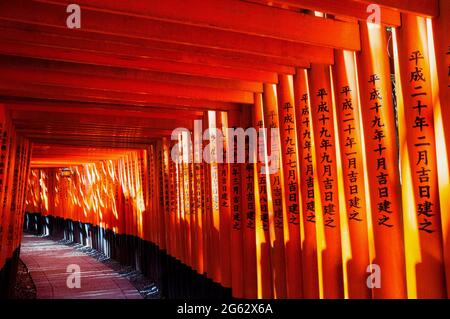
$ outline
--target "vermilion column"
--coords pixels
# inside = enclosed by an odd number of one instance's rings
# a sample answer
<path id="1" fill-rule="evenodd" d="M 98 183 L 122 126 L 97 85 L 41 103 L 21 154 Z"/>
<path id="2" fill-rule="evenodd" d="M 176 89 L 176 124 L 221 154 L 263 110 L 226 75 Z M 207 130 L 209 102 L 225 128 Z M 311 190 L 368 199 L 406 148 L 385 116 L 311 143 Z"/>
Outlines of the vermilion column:
<path id="1" fill-rule="evenodd" d="M 297 128 L 296 113 L 294 99 L 293 76 L 284 74 L 279 76 L 279 84 L 277 85 L 278 101 L 278 108 L 280 131 L 281 157 L 283 166 L 284 196 L 286 208 L 285 221 L 285 225 L 287 222 L 287 231 L 285 235 L 287 294 L 288 298 L 301 298 L 303 295 L 302 278 L 302 269 L 300 227 L 301 218 L 300 213 L 299 174 L 298 165 L 297 142 L 297 136 L 296 132 Z"/>
<path id="2" fill-rule="evenodd" d="M 242 185 L 241 164 L 237 162 L 238 146 L 238 140 L 228 134 L 229 139 L 234 139 L 233 147 L 231 147 L 231 143 L 228 144 L 228 160 L 233 160 L 230 164 L 230 191 L 231 225 L 231 267 L 232 293 L 233 297 L 240 298 L 244 298 L 244 265 L 243 261 L 244 255 L 243 244 L 244 220 L 242 200 Z M 240 119 L 241 113 L 234 111 L 228 111 L 228 127 L 236 129 L 240 127 Z"/>
<path id="3" fill-rule="evenodd" d="M 177 181 L 178 187 L 178 202 L 179 200 L 178 215 L 179 238 L 180 260 L 184 263 L 186 263 L 187 255 L 187 251 L 186 247 L 187 243 L 186 234 L 185 211 L 185 193 L 184 186 L 185 188 L 184 179 L 184 172 L 183 165 L 181 161 L 182 154 L 180 157 L 180 161 L 177 165 L 178 183 Z M 180 152 L 182 152 L 182 144 L 180 139 L 178 140 L 180 147 Z"/>
<path id="4" fill-rule="evenodd" d="M 6 256 L 12 256 L 12 254 L 15 249 L 14 245 L 16 240 L 15 235 L 15 228 L 16 220 L 20 215 L 19 206 L 21 192 L 20 191 L 20 184 L 22 176 L 24 162 L 23 159 L 25 149 L 24 148 L 24 138 L 16 135 L 15 140 L 16 145 L 14 155 L 14 170 L 12 175 L 9 180 L 10 190 L 11 197 L 7 206 L 7 214 L 9 214 L 7 229 L 5 229 L 4 238 L 6 237 Z"/>
<path id="5" fill-rule="evenodd" d="M 195 217 L 196 230 L 195 234 L 196 250 L 196 260 L 197 270 L 200 274 L 204 274 L 204 258 L 203 253 L 204 249 L 203 234 L 204 229 L 203 222 L 203 217 L 205 209 L 205 205 L 204 201 L 205 191 L 204 192 L 205 183 L 202 153 L 202 140 L 201 135 L 199 135 L 200 139 L 198 141 L 194 139 L 194 143 L 198 143 L 198 147 L 194 149 L 193 157 L 194 161 L 193 166 L 193 177 L 195 185 L 195 191 L 194 198 L 196 210 Z M 200 134 L 204 134 L 201 131 Z"/>
<path id="6" fill-rule="evenodd" d="M 3 267 L 5 260 L 4 250 L 5 244 L 3 237 L 3 234 L 6 229 L 6 213 L 3 208 L 3 204 L 6 199 L 8 186 L 7 185 L 9 168 L 10 150 L 10 125 L 6 115 L 4 106 L 0 105 L 0 119 L 1 145 L 0 152 L 1 156 L 0 159 L 1 163 L 0 178 L 1 183 L 0 196 L 0 248 L 0 268 Z"/>
<path id="7" fill-rule="evenodd" d="M 154 201 L 160 191 L 156 186 L 154 179 L 156 174 L 158 178 L 158 184 L 162 182 L 159 179 L 158 172 L 159 168 L 162 163 L 160 163 L 160 154 L 162 151 L 162 141 L 158 141 L 154 144 L 155 146 L 155 153 L 153 156 L 151 151 L 149 152 L 147 162 L 148 166 L 146 170 L 146 178 L 148 181 L 148 199 L 150 204 L 148 208 L 148 213 L 146 217 L 146 221 L 149 229 L 144 231 L 147 233 L 146 237 L 148 237 L 150 241 L 159 240 L 159 236 L 156 236 L 156 232 L 160 226 L 159 222 L 157 219 L 160 213 L 160 207 L 162 203 L 159 201 Z M 156 159 L 156 163 L 152 161 Z"/>
<path id="8" fill-rule="evenodd" d="M 219 140 L 223 135 L 223 159 L 222 157 L 223 163 L 218 163 L 218 176 L 219 196 L 220 218 L 220 231 L 219 233 L 220 243 L 221 284 L 225 287 L 231 287 L 231 227 L 232 221 L 230 185 L 231 181 L 230 164 L 225 160 L 229 151 L 228 149 L 227 138 L 228 118 L 226 112 L 216 112 L 217 116 L 217 128 L 222 132 L 217 137 Z"/>
<path id="9" fill-rule="evenodd" d="M 212 245 L 211 226 L 212 221 L 211 194 L 211 180 L 210 178 L 211 170 L 208 164 L 205 163 L 204 168 L 204 177 L 205 183 L 204 187 L 205 193 L 205 208 L 202 221 L 203 223 L 203 233 L 202 237 L 204 244 L 204 257 L 203 255 L 204 271 L 208 277 L 212 279 L 212 272 L 213 274 L 211 256 Z"/>
<path id="10" fill-rule="evenodd" d="M 14 197 L 15 199 L 14 186 L 14 171 L 16 163 L 16 147 L 17 149 L 16 134 L 12 131 L 9 133 L 8 142 L 10 146 L 9 152 L 7 160 L 6 177 L 4 181 L 5 185 L 5 195 L 4 200 L 2 204 L 3 214 L 3 218 L 2 222 L 3 226 L 2 239 L 1 238 L 2 246 L 0 252 L 0 261 L 4 262 L 7 258 L 11 257 L 8 254 L 9 241 L 8 237 L 9 233 L 9 226 L 11 222 L 11 204 Z"/>
<path id="11" fill-rule="evenodd" d="M 178 206 L 177 195 L 176 172 L 176 166 L 174 160 L 170 157 L 168 162 L 169 182 L 169 190 L 170 212 L 169 225 L 170 235 L 170 239 L 171 255 L 175 257 L 178 255 L 178 242 L 177 237 L 178 239 L 177 226 L 177 214 Z M 167 142 L 171 150 L 173 146 L 173 143 Z"/>
<path id="12" fill-rule="evenodd" d="M 430 60 L 428 51 L 426 18 L 402 13 L 402 28 L 396 29 L 402 93 L 404 104 L 397 107 L 404 108 L 405 123 L 400 122 L 399 125 L 405 125 L 405 133 L 407 141 L 413 185 L 415 210 L 419 235 L 421 260 L 416 267 L 416 274 L 417 296 L 421 298 L 446 298 L 446 291 L 443 252 L 443 244 L 437 173 L 437 164 L 434 128 L 434 109 L 431 86 Z"/>
<path id="13" fill-rule="evenodd" d="M 129 206 L 129 214 L 127 220 L 130 224 L 130 229 L 128 234 L 136 236 L 137 224 L 137 213 L 135 204 L 136 192 L 135 194 L 136 186 L 136 178 L 135 157 L 132 152 L 128 157 L 128 164 L 129 194 L 130 195 L 128 200 Z M 157 195 L 155 195 L 155 224 L 156 228 L 155 235 L 155 243 L 158 243 L 159 230 L 157 226 L 158 206 Z M 153 174 L 155 189 L 157 184 L 157 177 L 156 170 L 157 156 L 156 145 L 155 143 L 154 155 L 155 157 Z M 155 191 L 156 194 L 156 188 Z"/>
<path id="14" fill-rule="evenodd" d="M 329 65 L 322 65 L 312 64 L 311 69 L 311 105 L 315 146 L 315 154 L 320 195 L 316 198 L 316 210 L 319 205 L 322 212 L 322 216 L 324 231 L 324 242 L 325 246 L 322 254 L 323 294 L 324 298 L 343 298 L 343 287 L 342 258 L 340 228 L 339 209 L 339 196 L 336 161 L 335 128 L 334 124 L 332 92 Z"/>
<path id="15" fill-rule="evenodd" d="M 24 143 L 24 139 L 20 136 L 16 136 L 16 140 L 17 140 L 14 164 L 14 173 L 11 180 L 11 200 L 8 213 L 10 214 L 9 219 L 8 226 L 6 230 L 6 252 L 7 256 L 11 256 L 15 248 L 14 245 L 16 240 L 15 235 L 15 229 L 16 219 L 19 218 L 20 213 L 18 204 L 20 200 L 20 180 L 22 176 L 23 162 Z"/>
<path id="16" fill-rule="evenodd" d="M 274 288 L 274 298 L 287 298 L 286 263 L 285 246 L 284 239 L 285 233 L 286 203 L 284 197 L 284 187 L 281 163 L 281 149 L 279 137 L 272 138 L 271 131 L 272 129 L 276 130 L 278 134 L 280 129 L 278 111 L 278 104 L 275 85 L 271 84 L 264 84 L 263 102 L 264 120 L 265 127 L 267 128 L 267 146 L 268 154 L 272 167 L 278 166 L 276 170 L 269 172 L 270 188 L 268 188 L 269 200 L 269 221 L 271 246 L 272 269 Z"/>
<path id="17" fill-rule="evenodd" d="M 11 253 L 17 248 L 19 247 L 22 236 L 24 215 L 25 197 L 26 188 L 29 174 L 31 154 L 31 145 L 29 141 L 25 139 L 22 140 L 21 163 L 21 169 L 19 177 L 18 188 L 19 195 L 18 197 L 18 201 L 16 204 L 16 211 L 15 222 L 13 231 L 14 235 L 14 240 L 12 249 Z M 65 199 L 68 200 L 68 198 Z"/>
<path id="18" fill-rule="evenodd" d="M 348 280 L 348 298 L 371 298 L 371 291 L 366 282 L 368 274 L 366 270 L 370 263 L 367 221 L 367 208 L 365 194 L 365 183 L 363 162 L 362 137 L 362 130 L 360 124 L 360 116 L 359 93 L 357 89 L 357 82 L 355 56 L 354 52 L 335 50 L 335 64 L 333 68 L 336 102 L 336 111 L 340 144 L 340 149 L 347 219 L 349 230 L 351 254 L 351 259 L 346 263 Z"/>
<path id="19" fill-rule="evenodd" d="M 311 120 L 311 113 L 308 86 L 308 80 L 307 71 L 299 69 L 294 78 L 294 86 L 297 128 L 298 151 L 300 178 L 300 189 L 302 208 L 303 231 L 304 235 L 302 242 L 303 295 L 306 298 L 319 298 L 318 262 L 317 257 L 316 220 L 314 184 L 314 179 L 313 158 L 314 154 L 313 147 L 313 136 Z"/>
<path id="20" fill-rule="evenodd" d="M 149 240 L 149 227 L 150 227 L 148 218 L 150 209 L 149 204 L 149 185 L 148 170 L 149 164 L 148 157 L 148 153 L 147 148 L 139 152 L 140 168 L 143 196 L 145 210 L 143 213 L 143 239 L 147 241 Z M 107 172 L 105 178 L 108 190 L 111 188 L 111 179 Z M 114 217 L 111 209 L 111 216 L 110 221 L 113 226 L 115 222 Z M 105 169 L 107 168 L 107 164 L 105 162 Z M 162 170 L 164 173 L 164 169 L 162 166 Z M 164 188 L 162 191 L 164 192 Z"/>
<path id="21" fill-rule="evenodd" d="M 217 163 L 218 157 L 218 151 L 217 147 L 219 135 L 214 132 L 210 132 L 209 137 L 209 142 L 203 152 L 209 152 L 211 159 L 210 171 L 211 199 L 211 209 L 210 236 L 211 244 L 209 253 L 209 257 L 211 261 L 211 274 L 214 281 L 221 283 L 221 278 L 222 270 L 221 259 L 222 249 L 220 245 L 220 208 L 219 185 L 219 172 Z M 208 122 L 206 127 L 213 129 L 217 128 L 217 113 L 213 111 L 209 111 L 207 114 Z"/>
<path id="22" fill-rule="evenodd" d="M 177 203 L 176 220 L 175 224 L 176 226 L 177 248 L 177 253 L 176 257 L 181 261 L 184 261 L 184 249 L 185 241 L 183 219 L 182 215 L 184 211 L 184 203 L 182 202 L 183 190 L 183 181 L 181 171 L 181 165 L 175 162 L 174 167 L 176 171 L 175 178 L 176 178 L 175 183 L 177 191 Z M 178 146 L 173 147 L 179 147 L 179 143 Z"/>
<path id="23" fill-rule="evenodd" d="M 370 194 L 375 252 L 373 263 L 380 267 L 381 275 L 381 287 L 373 289 L 374 298 L 406 298 L 405 263 L 403 233 L 403 225 L 399 171 L 397 136 L 393 106 L 389 64 L 387 49 L 388 41 L 384 27 L 373 24 L 361 24 L 361 41 L 362 49 L 357 55 L 361 105 L 361 111 L 365 140 L 365 147 Z"/>
<path id="24" fill-rule="evenodd" d="M 129 235 L 131 231 L 130 210 L 130 195 L 129 193 L 130 189 L 129 170 L 129 166 L 128 155 L 124 157 L 122 171 L 122 185 L 124 185 L 123 208 L 124 213 L 121 219 L 124 231 L 125 234 Z M 153 157 L 153 148 L 151 148 L 151 153 Z M 101 224 L 98 226 L 102 226 Z M 153 211 L 152 214 L 153 217 Z"/>
<path id="25" fill-rule="evenodd" d="M 147 236 L 149 241 L 154 242 L 156 239 L 156 231 L 155 218 L 156 214 L 155 199 L 154 200 L 155 194 L 155 188 L 153 176 L 153 172 L 155 163 L 154 164 L 155 157 L 153 145 L 148 148 L 147 153 L 148 158 L 147 159 L 147 164 L 148 164 L 146 173 L 146 177 L 148 180 L 148 213 L 146 217 L 146 221 L 148 225 L 148 230 L 146 230 Z"/>
<path id="26" fill-rule="evenodd" d="M 203 170 L 204 176 L 204 194 L 205 192 L 204 201 L 204 213 L 202 217 L 203 231 L 202 240 L 203 238 L 204 246 L 203 245 L 204 253 L 203 260 L 204 266 L 204 271 L 209 278 L 213 278 L 212 274 L 213 272 L 211 252 L 212 250 L 212 235 L 211 231 L 212 225 L 212 199 L 211 176 L 211 166 L 208 162 L 204 162 Z M 209 124 L 207 112 L 205 112 L 203 117 L 202 124 L 205 131 L 209 126 Z M 202 141 L 202 150 L 206 143 L 205 141 Z"/>
<path id="27" fill-rule="evenodd" d="M 258 298 L 268 299 L 273 298 L 272 263 L 271 260 L 271 246 L 269 220 L 268 176 L 265 168 L 267 168 L 266 155 L 267 142 L 265 134 L 261 134 L 258 139 L 258 161 L 255 174 L 256 204 L 255 224 L 256 240 L 256 247 L 258 291 Z M 253 118 L 253 125 L 257 130 L 264 129 L 263 104 L 262 94 L 256 93 L 255 98 Z"/>
<path id="28" fill-rule="evenodd" d="M 171 161 L 170 154 L 170 144 L 165 136 L 162 140 L 162 173 L 164 189 L 163 190 L 164 195 L 165 219 L 165 235 L 166 249 L 170 255 L 172 254 L 173 246 L 172 233 L 173 235 L 171 221 L 172 216 L 171 197 L 171 185 L 170 180 L 169 161 Z M 148 177 L 147 179 L 147 189 L 148 187 Z"/>
<path id="29" fill-rule="evenodd" d="M 167 175 L 166 170 L 167 170 L 165 158 L 165 150 L 163 140 L 160 140 L 158 146 L 159 144 L 159 150 L 158 154 L 159 160 L 158 174 L 159 180 L 159 187 L 158 191 L 159 199 L 160 213 L 159 211 L 160 221 L 160 230 L 161 228 L 160 239 L 161 244 L 160 249 L 167 250 L 167 234 L 168 215 L 167 213 L 169 209 L 167 200 L 168 196 L 167 191 L 168 186 L 167 183 Z M 144 184 L 144 180 L 141 178 L 140 184 Z"/>
<path id="30" fill-rule="evenodd" d="M 194 166 L 193 157 L 193 153 L 190 153 L 189 173 L 190 189 L 190 207 L 191 239 L 191 258 L 192 268 L 198 272 L 198 245 L 197 236 L 198 226 L 197 222 L 198 210 L 196 194 L 197 183 L 196 182 Z M 191 136 L 187 137 L 191 139 Z"/>
<path id="31" fill-rule="evenodd" d="M 244 298 L 255 299 L 258 297 L 256 252 L 256 220 L 255 181 L 257 178 L 255 171 L 257 168 L 257 164 L 249 161 L 250 151 L 257 160 L 257 149 L 249 149 L 249 141 L 246 139 L 245 146 L 246 162 L 241 165 L 242 195 L 242 207 L 243 229 L 243 250 L 244 248 L 243 259 Z M 245 130 L 252 126 L 252 108 L 247 106 L 242 108 L 241 121 L 241 127 Z M 258 146 L 255 142 L 254 147 Z"/>
<path id="32" fill-rule="evenodd" d="M 434 87 L 438 89 L 438 94 L 434 100 L 440 98 L 440 114 L 437 113 L 437 119 L 441 121 L 443 128 L 443 136 L 439 142 L 443 146 L 441 150 L 443 154 L 446 154 L 447 162 L 442 165 L 442 168 L 438 167 L 438 176 L 440 177 L 439 186 L 440 188 L 441 214 L 443 229 L 443 241 L 446 270 L 447 296 L 450 296 L 450 203 L 448 203 L 447 198 L 450 193 L 450 186 L 448 182 L 450 175 L 450 161 L 448 160 L 450 157 L 450 110 L 449 106 L 450 94 L 450 35 L 448 31 L 448 22 L 450 18 L 450 2 L 446 0 L 439 0 L 439 17 L 434 18 L 431 25 L 433 33 L 429 36 L 433 39 L 434 44 L 438 83 L 439 84 Z M 438 159 L 443 155 L 438 154 Z M 430 55 L 430 59 L 435 58 Z M 439 130 L 439 125 L 436 129 Z"/>
<path id="33" fill-rule="evenodd" d="M 18 185 L 19 189 L 19 194 L 18 201 L 16 207 L 17 212 L 15 218 L 15 223 L 13 231 L 14 235 L 13 249 L 11 253 L 17 248 L 19 247 L 22 236 L 23 231 L 23 227 L 25 199 L 25 195 L 26 189 L 29 173 L 30 168 L 31 150 L 31 145 L 29 141 L 25 139 L 22 140 L 21 163 L 21 171 L 19 177 L 19 181 Z M 65 199 L 68 200 L 68 198 Z"/>
<path id="34" fill-rule="evenodd" d="M 191 218 L 191 180 L 189 164 L 188 162 L 183 161 L 181 165 L 182 173 L 183 193 L 184 215 L 183 213 L 184 231 L 184 239 L 185 259 L 184 261 L 187 265 L 192 266 L 192 246 L 191 227 L 192 229 Z M 183 145 L 183 157 L 188 160 L 190 155 L 184 152 L 188 152 L 187 141 L 190 137 L 184 131 L 181 136 Z"/>
<path id="35" fill-rule="evenodd" d="M 191 243 L 190 247 L 191 253 L 191 267 L 195 270 L 197 270 L 197 263 L 198 253 L 196 237 L 197 225 L 196 214 L 197 216 L 197 208 L 195 195 L 196 189 L 195 191 L 196 185 L 194 175 L 193 153 L 190 151 L 189 155 L 190 161 L 188 164 L 189 184 L 190 211 L 190 233 Z M 190 134 L 188 134 L 187 138 L 190 139 L 192 138 Z"/>
<path id="36" fill-rule="evenodd" d="M 116 208 L 118 212 L 124 212 L 124 198 L 122 188 L 120 185 L 122 170 L 122 166 L 123 160 L 121 160 L 114 164 L 114 168 L 116 176 L 116 182 L 114 186 L 115 192 L 115 194 Z M 118 214 L 115 223 L 117 225 L 118 231 L 121 234 L 125 233 L 124 232 L 123 218 L 123 214 Z M 79 182 L 79 186 L 83 191 L 83 183 Z"/>

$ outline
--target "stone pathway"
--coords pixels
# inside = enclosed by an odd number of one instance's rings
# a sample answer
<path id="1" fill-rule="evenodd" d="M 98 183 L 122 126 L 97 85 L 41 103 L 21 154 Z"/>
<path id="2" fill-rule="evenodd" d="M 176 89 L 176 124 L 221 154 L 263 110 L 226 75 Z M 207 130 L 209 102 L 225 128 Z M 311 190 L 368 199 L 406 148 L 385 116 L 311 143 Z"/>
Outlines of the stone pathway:
<path id="1" fill-rule="evenodd" d="M 22 241 L 20 257 L 27 266 L 36 287 L 37 292 L 36 299 L 142 299 L 139 293 L 127 279 L 122 277 L 116 272 L 95 259 L 70 247 L 63 245 L 51 240 L 27 234 L 25 234 Z M 68 278 L 72 273 L 67 271 L 69 265 L 78 265 L 80 269 L 80 288 L 69 288 L 67 284 Z M 75 281 L 69 280 L 70 283 Z"/>

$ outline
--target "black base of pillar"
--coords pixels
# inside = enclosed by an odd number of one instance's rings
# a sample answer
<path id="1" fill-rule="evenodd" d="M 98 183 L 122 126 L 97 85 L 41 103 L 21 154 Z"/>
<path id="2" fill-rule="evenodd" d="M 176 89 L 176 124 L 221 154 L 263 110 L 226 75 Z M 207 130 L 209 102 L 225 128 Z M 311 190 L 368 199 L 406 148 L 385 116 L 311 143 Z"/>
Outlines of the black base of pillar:
<path id="1" fill-rule="evenodd" d="M 209 279 L 204 274 L 199 274 L 194 270 L 168 254 L 153 243 L 130 235 L 120 235 L 100 227 L 51 216 L 45 216 L 27 213 L 25 218 L 24 231 L 38 235 L 48 235 L 56 240 L 64 239 L 72 242 L 91 247 L 123 265 L 129 266 L 139 271 L 156 285 L 162 298 L 175 299 L 231 299 L 231 289 L 225 288 Z"/>
<path id="2" fill-rule="evenodd" d="M 0 271 L 0 299 L 12 298 L 13 294 L 13 290 L 15 285 L 16 276 L 18 268 L 19 260 L 20 248 L 17 248 L 13 253 L 12 257 L 8 258 Z"/>

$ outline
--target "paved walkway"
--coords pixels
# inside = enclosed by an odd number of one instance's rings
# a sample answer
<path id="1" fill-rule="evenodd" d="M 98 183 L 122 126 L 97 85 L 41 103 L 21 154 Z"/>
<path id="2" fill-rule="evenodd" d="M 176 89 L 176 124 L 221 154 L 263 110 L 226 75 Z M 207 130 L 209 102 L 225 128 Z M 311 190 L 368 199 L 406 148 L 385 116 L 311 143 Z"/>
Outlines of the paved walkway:
<path id="1" fill-rule="evenodd" d="M 130 282 L 108 267 L 95 259 L 70 247 L 63 245 L 51 240 L 30 235 L 25 234 L 22 241 L 21 252 L 20 257 L 27 266 L 31 274 L 37 290 L 37 299 L 141 299 L 140 295 Z M 70 289 L 67 284 L 68 277 L 74 273 L 67 272 L 68 265 L 78 265 L 80 268 L 80 288 L 74 288 Z M 69 283 L 74 281 L 69 279 Z"/>

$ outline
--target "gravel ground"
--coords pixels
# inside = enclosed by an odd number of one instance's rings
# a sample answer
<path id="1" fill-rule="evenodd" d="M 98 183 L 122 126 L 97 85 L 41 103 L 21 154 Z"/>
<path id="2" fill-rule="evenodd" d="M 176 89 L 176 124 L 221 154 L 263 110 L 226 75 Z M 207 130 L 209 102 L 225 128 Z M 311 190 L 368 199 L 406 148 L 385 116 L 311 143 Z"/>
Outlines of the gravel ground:
<path id="1" fill-rule="evenodd" d="M 144 299 L 161 299 L 160 292 L 155 283 L 144 276 L 141 272 L 136 270 L 129 266 L 125 266 L 101 253 L 89 247 L 66 240 L 59 240 L 52 238 L 49 236 L 42 236 L 54 240 L 60 244 L 72 247 L 74 249 L 92 257 L 101 262 L 118 273 L 123 277 L 127 278 L 130 282 L 139 292 Z M 16 299 L 36 299 L 36 289 L 30 274 L 25 264 L 21 260 L 17 271 L 18 272 L 16 285 L 13 298 Z"/>
<path id="2" fill-rule="evenodd" d="M 25 264 L 19 258 L 18 270 L 17 274 L 15 287 L 14 287 L 12 299 L 36 299 L 36 289 L 34 283 L 30 274 Z"/>
<path id="3" fill-rule="evenodd" d="M 139 292 L 144 299 L 161 299 L 160 293 L 157 287 L 154 282 L 145 277 L 141 272 L 136 270 L 129 266 L 125 266 L 94 249 L 66 240 L 55 240 L 60 244 L 72 247 L 74 249 L 92 257 L 101 262 L 118 273 L 123 277 L 127 278 L 130 282 Z"/>

